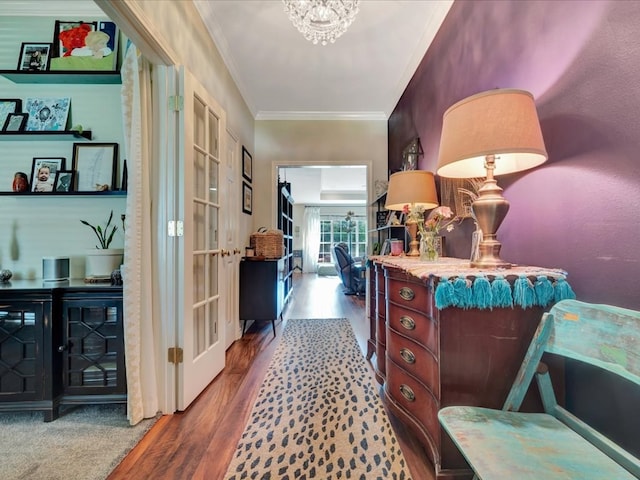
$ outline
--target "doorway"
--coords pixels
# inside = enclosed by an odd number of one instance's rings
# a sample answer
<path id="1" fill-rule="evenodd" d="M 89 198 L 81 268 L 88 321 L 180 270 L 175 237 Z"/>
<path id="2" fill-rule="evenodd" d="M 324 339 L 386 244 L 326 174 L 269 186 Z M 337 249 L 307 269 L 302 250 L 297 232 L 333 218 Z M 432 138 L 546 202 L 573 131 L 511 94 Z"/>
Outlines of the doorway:
<path id="1" fill-rule="evenodd" d="M 366 256 L 369 250 L 369 227 L 370 223 L 368 201 L 370 166 L 365 164 L 319 164 L 313 165 L 305 164 L 291 165 L 277 165 L 277 182 L 285 182 L 289 184 L 294 203 L 293 221 L 294 225 L 293 252 L 296 266 L 304 273 L 316 273 L 320 275 L 338 275 L 333 262 L 332 244 L 343 242 L 348 245 L 353 255 L 360 257 Z"/>

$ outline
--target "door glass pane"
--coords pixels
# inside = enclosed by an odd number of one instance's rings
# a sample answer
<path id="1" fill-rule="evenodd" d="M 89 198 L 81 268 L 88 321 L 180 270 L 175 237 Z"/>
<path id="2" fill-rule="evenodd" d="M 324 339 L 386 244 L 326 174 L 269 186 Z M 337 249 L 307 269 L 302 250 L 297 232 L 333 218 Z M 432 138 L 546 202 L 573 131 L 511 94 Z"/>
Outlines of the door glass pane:
<path id="1" fill-rule="evenodd" d="M 193 262 L 193 286 L 194 302 L 200 302 L 205 300 L 205 278 L 206 280 L 205 267 L 207 254 L 200 254 L 194 255 Z"/>
<path id="2" fill-rule="evenodd" d="M 210 265 L 209 276 L 210 274 L 209 283 L 209 298 L 217 295 L 219 290 L 218 279 L 218 267 L 219 263 L 217 255 L 210 255 Z"/>
<path id="3" fill-rule="evenodd" d="M 198 202 L 194 202 L 193 207 L 193 216 L 194 242 L 193 249 L 197 251 L 205 250 L 206 245 L 205 236 L 206 229 L 205 220 L 205 215 L 206 209 L 204 204 Z"/>
<path id="4" fill-rule="evenodd" d="M 193 343 L 194 357 L 196 357 L 204 352 L 206 347 L 206 342 L 207 338 L 206 333 L 206 327 L 205 306 L 203 305 L 194 309 L 194 336 Z"/>
<path id="5" fill-rule="evenodd" d="M 218 301 L 217 299 L 209 303 L 209 340 L 208 344 L 212 345 L 217 342 L 219 337 L 218 326 Z"/>
<path id="6" fill-rule="evenodd" d="M 218 150 L 219 145 L 218 138 L 218 118 L 211 112 L 209 112 L 209 153 L 215 157 L 219 157 Z"/>
<path id="7" fill-rule="evenodd" d="M 206 176 L 206 155 L 197 149 L 194 149 L 194 176 L 193 183 L 194 188 L 193 193 L 194 197 L 201 199 L 207 199 Z"/>
<path id="8" fill-rule="evenodd" d="M 199 146 L 204 150 L 206 150 L 205 140 L 206 140 L 205 122 L 206 118 L 206 106 L 202 103 L 200 99 L 194 97 L 194 143 Z"/>
<path id="9" fill-rule="evenodd" d="M 218 203 L 219 199 L 219 165 L 215 160 L 211 159 L 209 169 L 209 197 L 210 201 L 214 203 Z"/>
<path id="10" fill-rule="evenodd" d="M 209 207 L 209 249 L 214 249 L 218 248 L 219 243 L 218 234 L 218 218 L 219 210 L 214 207 Z"/>

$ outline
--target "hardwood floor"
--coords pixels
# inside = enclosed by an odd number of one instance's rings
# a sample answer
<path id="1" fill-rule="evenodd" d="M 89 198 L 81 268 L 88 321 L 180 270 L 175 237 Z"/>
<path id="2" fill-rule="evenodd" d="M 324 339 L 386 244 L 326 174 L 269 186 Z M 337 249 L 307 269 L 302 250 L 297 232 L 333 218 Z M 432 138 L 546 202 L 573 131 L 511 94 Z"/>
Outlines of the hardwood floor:
<path id="1" fill-rule="evenodd" d="M 284 311 L 284 322 L 276 322 L 277 337 L 273 337 L 271 323 L 265 322 L 250 327 L 242 338 L 235 343 L 226 351 L 226 367 L 186 411 L 161 417 L 141 441 L 109 476 L 107 480 L 134 479 L 188 479 L 217 480 L 223 477 L 248 418 L 255 398 L 287 319 L 292 318 L 331 318 L 344 317 L 350 320 L 362 351 L 366 352 L 369 328 L 365 310 L 365 297 L 343 295 L 339 277 L 319 277 L 313 274 L 295 274 L 293 295 Z M 414 480 L 432 480 L 435 476 L 422 448 L 415 439 L 400 423 L 390 416 L 391 420 Z"/>

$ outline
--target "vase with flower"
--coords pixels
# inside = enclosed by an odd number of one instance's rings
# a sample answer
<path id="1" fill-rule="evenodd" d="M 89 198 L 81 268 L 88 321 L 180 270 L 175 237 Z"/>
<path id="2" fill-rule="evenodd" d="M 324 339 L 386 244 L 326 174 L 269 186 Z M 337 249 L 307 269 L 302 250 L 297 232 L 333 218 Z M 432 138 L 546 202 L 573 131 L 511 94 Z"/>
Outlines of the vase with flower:
<path id="1" fill-rule="evenodd" d="M 420 235 L 420 259 L 424 261 L 429 261 L 434 262 L 438 260 L 439 254 L 436 241 L 441 229 L 445 229 L 449 232 L 455 228 L 455 223 L 459 219 L 453 215 L 451 208 L 444 206 L 439 206 L 431 211 L 426 220 L 418 223 L 418 228 Z"/>

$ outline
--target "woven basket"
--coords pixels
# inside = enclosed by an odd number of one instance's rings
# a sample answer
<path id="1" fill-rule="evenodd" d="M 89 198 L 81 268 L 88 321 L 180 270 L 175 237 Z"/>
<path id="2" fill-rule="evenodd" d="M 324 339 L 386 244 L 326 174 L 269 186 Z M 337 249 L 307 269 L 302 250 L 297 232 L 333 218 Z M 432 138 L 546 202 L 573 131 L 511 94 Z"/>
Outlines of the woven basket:
<path id="1" fill-rule="evenodd" d="M 280 258 L 284 256 L 284 249 L 283 232 L 280 230 L 268 230 L 263 227 L 256 232 L 250 235 L 250 246 L 254 248 L 256 256 L 272 259 Z"/>

